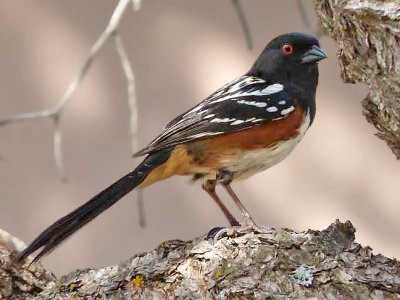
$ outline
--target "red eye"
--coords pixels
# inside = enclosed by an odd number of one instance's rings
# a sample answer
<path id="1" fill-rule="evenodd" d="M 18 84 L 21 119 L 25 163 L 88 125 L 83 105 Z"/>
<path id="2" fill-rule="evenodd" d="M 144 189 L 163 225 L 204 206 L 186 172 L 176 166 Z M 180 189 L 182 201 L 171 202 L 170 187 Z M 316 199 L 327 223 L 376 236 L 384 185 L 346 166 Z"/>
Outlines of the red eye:
<path id="1" fill-rule="evenodd" d="M 293 46 L 289 44 L 285 44 L 282 48 L 283 53 L 286 55 L 290 55 L 293 51 Z"/>

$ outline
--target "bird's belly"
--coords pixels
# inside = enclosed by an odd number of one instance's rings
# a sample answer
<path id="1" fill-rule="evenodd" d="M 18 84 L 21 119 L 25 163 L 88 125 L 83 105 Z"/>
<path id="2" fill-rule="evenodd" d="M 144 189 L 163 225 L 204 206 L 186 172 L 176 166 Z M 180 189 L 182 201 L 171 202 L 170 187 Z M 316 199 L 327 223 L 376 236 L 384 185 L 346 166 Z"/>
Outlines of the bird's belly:
<path id="1" fill-rule="evenodd" d="M 263 149 L 252 150 L 244 152 L 241 159 L 234 164 L 225 169 L 234 174 L 234 179 L 238 180 L 247 178 L 257 173 L 267 169 L 273 166 L 281 161 L 289 155 L 292 150 L 293 150 L 300 140 L 299 138 L 294 138 L 289 140 L 280 142 L 272 147 Z"/>
<path id="2" fill-rule="evenodd" d="M 304 122 L 300 127 L 298 131 L 298 135 L 292 138 L 277 143 L 266 148 L 250 150 L 243 152 L 241 158 L 231 165 L 226 168 L 226 170 L 232 172 L 235 180 L 245 179 L 255 174 L 271 167 L 278 163 L 288 156 L 300 141 L 302 139 L 310 124 L 310 117 L 308 113 Z"/>
<path id="3" fill-rule="evenodd" d="M 190 164 L 189 170 L 185 169 L 179 174 L 186 175 L 200 175 L 205 180 L 216 180 L 218 172 L 225 171 L 232 174 L 234 180 L 244 179 L 271 167 L 287 157 L 303 137 L 310 124 L 310 117 L 308 112 L 300 124 L 297 120 L 292 127 L 287 125 L 290 120 L 288 117 L 285 123 L 280 123 L 275 129 L 270 126 L 264 128 L 261 126 L 248 130 L 233 135 L 211 140 L 206 143 L 193 144 L 190 153 L 194 153 L 189 157 L 197 157 L 198 164 Z"/>

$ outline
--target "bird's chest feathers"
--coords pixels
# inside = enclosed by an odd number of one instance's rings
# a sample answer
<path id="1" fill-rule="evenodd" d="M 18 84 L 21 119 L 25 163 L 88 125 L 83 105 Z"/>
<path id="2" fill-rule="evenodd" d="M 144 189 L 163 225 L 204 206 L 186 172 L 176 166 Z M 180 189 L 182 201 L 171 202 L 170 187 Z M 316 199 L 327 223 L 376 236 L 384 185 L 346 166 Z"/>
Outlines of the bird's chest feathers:
<path id="1" fill-rule="evenodd" d="M 242 157 L 234 164 L 227 169 L 235 174 L 235 179 L 243 179 L 269 168 L 276 164 L 288 156 L 290 153 L 296 146 L 302 138 L 310 125 L 310 118 L 308 114 L 304 120 L 304 121 L 298 129 L 298 134 L 292 138 L 278 142 L 266 148 L 247 150 L 242 153 Z"/>

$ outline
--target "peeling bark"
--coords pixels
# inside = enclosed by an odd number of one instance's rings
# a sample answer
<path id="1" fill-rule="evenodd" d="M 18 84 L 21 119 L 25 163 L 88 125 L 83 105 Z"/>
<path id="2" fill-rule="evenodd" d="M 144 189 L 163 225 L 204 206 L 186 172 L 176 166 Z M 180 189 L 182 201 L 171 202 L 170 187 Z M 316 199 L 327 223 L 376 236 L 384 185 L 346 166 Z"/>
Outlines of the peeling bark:
<path id="1" fill-rule="evenodd" d="M 249 233 L 239 236 L 225 237 L 215 242 L 204 236 L 188 242 L 174 240 L 165 242 L 151 252 L 139 254 L 116 266 L 99 269 L 78 270 L 64 277 L 57 279 L 38 264 L 28 268 L 29 261 L 23 266 L 15 264 L 8 248 L 0 246 L 0 298 L 15 299 L 156 299 L 344 299 L 400 299 L 400 263 L 396 260 L 372 254 L 371 248 L 361 246 L 354 242 L 354 228 L 350 222 L 342 223 L 337 221 L 328 228 L 322 231 L 295 232 L 288 229 L 279 230 L 271 234 L 261 234 Z"/>
<path id="2" fill-rule="evenodd" d="M 341 70 L 341 74 L 344 82 L 353 83 L 365 83 L 369 89 L 369 94 L 362 102 L 364 113 L 368 121 L 374 125 L 378 130 L 377 136 L 386 141 L 389 146 L 398 159 L 400 159 L 400 29 L 400 0 L 314 0 L 315 9 L 327 34 L 335 39 L 340 49 L 338 54 Z"/>
<path id="3" fill-rule="evenodd" d="M 27 265 L 22 266 L 14 262 L 15 253 L 22 250 L 25 244 L 16 238 L 11 236 L 0 229 L 0 299 L 32 299 L 48 286 L 54 285 L 56 278 L 52 273 L 45 270 L 43 268 L 40 264 L 32 265 L 29 269 Z"/>

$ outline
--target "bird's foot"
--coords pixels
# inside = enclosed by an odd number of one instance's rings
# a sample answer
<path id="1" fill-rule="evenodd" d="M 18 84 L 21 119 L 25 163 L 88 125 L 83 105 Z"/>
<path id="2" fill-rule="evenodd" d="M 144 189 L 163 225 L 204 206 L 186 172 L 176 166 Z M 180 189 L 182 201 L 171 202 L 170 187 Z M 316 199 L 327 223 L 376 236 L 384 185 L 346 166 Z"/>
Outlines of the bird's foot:
<path id="1" fill-rule="evenodd" d="M 238 229 L 239 230 L 238 232 L 246 233 L 251 232 L 267 234 L 273 233 L 275 230 L 275 228 L 271 227 L 264 226 L 256 224 L 253 219 L 245 219 L 244 221 Z M 234 228 L 236 227 L 231 227 Z"/>
<path id="2" fill-rule="evenodd" d="M 275 230 L 275 228 L 263 226 L 257 224 L 251 219 L 245 219 L 245 221 L 239 226 L 234 226 L 227 228 L 220 227 L 216 227 L 210 230 L 207 236 L 207 240 L 213 238 L 215 242 L 225 236 L 241 235 L 244 234 L 251 232 L 267 234 L 273 233 Z"/>

